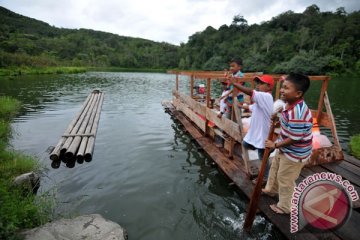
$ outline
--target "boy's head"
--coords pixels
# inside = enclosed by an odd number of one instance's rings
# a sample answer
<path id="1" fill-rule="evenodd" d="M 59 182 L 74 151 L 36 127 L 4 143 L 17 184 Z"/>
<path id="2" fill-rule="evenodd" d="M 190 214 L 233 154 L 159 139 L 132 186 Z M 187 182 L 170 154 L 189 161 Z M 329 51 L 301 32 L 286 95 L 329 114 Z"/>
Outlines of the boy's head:
<path id="1" fill-rule="evenodd" d="M 280 90 L 280 92 L 284 100 L 290 103 L 293 103 L 302 98 L 307 90 L 309 89 L 310 85 L 310 80 L 308 76 L 300 74 L 294 73 L 290 73 L 285 79 Z"/>
<path id="2" fill-rule="evenodd" d="M 263 92 L 271 92 L 274 86 L 274 81 L 272 76 L 268 75 L 264 75 L 260 76 L 257 76 L 254 78 L 256 85 L 255 89 L 258 91 Z"/>
<path id="3" fill-rule="evenodd" d="M 230 71 L 233 73 L 235 73 L 241 70 L 242 68 L 242 60 L 239 58 L 235 58 L 231 59 L 231 60 L 229 64 L 230 66 Z"/>

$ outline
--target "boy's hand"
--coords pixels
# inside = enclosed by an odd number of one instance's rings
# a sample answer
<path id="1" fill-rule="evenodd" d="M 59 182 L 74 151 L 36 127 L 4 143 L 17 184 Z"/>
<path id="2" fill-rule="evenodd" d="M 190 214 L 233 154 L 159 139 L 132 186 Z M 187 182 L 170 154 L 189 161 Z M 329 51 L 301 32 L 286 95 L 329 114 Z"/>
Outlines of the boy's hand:
<path id="1" fill-rule="evenodd" d="M 275 143 L 274 142 L 270 140 L 266 140 L 265 143 L 265 147 L 268 148 L 274 149 L 275 147 Z"/>

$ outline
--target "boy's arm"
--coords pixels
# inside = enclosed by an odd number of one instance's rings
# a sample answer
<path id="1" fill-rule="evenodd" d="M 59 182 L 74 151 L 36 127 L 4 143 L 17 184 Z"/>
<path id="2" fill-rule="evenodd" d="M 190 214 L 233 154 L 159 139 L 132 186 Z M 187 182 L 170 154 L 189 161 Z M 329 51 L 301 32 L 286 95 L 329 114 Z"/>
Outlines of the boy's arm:
<path id="1" fill-rule="evenodd" d="M 236 87 L 238 89 L 242 92 L 246 94 L 251 96 L 253 92 L 253 89 L 251 88 L 246 87 L 241 84 L 237 83 L 235 83 L 233 82 L 234 87 Z"/>
<path id="2" fill-rule="evenodd" d="M 280 148 L 285 147 L 291 145 L 296 142 L 297 142 L 297 141 L 290 138 L 286 138 L 286 139 L 280 142 L 276 142 L 276 143 L 272 141 L 268 140 L 265 141 L 265 147 L 270 148 Z"/>
<path id="3" fill-rule="evenodd" d="M 220 100 L 221 100 L 227 97 L 232 93 L 233 89 L 232 89 L 228 91 L 225 95 L 220 98 Z"/>

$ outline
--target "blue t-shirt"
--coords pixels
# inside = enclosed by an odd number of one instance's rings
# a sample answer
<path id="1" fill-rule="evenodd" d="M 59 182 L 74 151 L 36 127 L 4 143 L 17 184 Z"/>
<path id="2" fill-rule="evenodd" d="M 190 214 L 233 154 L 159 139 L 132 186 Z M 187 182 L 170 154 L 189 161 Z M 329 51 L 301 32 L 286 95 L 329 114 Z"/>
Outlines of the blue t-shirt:
<path id="1" fill-rule="evenodd" d="M 240 71 L 237 72 L 233 74 L 232 73 L 232 77 L 239 77 L 241 78 L 245 75 Z M 237 98 L 239 102 L 243 102 L 244 100 L 244 95 L 243 93 L 239 93 L 237 96 Z M 230 94 L 227 99 L 227 104 L 231 106 L 233 103 L 233 101 L 232 94 Z M 234 88 L 233 84 L 232 84 L 226 89 L 229 90 L 233 90 Z"/>

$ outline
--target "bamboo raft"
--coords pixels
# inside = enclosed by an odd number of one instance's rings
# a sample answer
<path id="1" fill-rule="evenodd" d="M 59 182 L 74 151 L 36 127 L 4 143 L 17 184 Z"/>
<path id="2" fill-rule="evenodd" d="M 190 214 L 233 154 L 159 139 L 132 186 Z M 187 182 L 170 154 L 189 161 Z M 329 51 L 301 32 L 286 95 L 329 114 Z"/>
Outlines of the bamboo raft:
<path id="1" fill-rule="evenodd" d="M 53 150 L 50 154 L 50 159 L 54 161 L 58 161 L 62 159 L 71 159 L 75 158 L 79 161 L 91 161 L 94 149 L 94 145 L 100 117 L 101 110 L 104 98 L 104 93 L 98 90 L 94 90 L 91 94 L 89 94 L 79 112 L 78 113 L 68 126 L 64 133 L 57 144 Z"/>
<path id="2" fill-rule="evenodd" d="M 241 144 L 245 134 L 242 130 L 242 113 L 237 108 L 233 108 L 231 119 L 218 118 L 214 101 L 211 97 L 211 82 L 224 79 L 224 72 L 188 71 L 184 72 L 169 72 L 176 75 L 176 81 L 172 100 L 163 100 L 162 105 L 169 114 L 184 127 L 184 131 L 192 137 L 199 146 L 214 162 L 220 171 L 224 173 L 235 186 L 251 200 L 256 186 L 252 184 L 251 179 L 256 176 L 260 161 L 250 161 L 248 151 Z M 326 90 L 330 80 L 329 76 L 310 76 L 311 81 L 322 81 L 317 110 L 311 110 L 320 127 L 331 129 L 332 139 L 332 146 L 316 148 L 313 152 L 311 157 L 296 183 L 300 182 L 305 178 L 315 173 L 332 172 L 340 175 L 354 186 L 358 193 L 360 193 L 360 160 L 343 153 L 341 146 L 338 139 L 334 117 L 331 110 L 330 103 Z M 289 239 L 358 239 L 357 229 L 360 223 L 360 201 L 353 202 L 353 210 L 349 221 L 341 227 L 327 232 L 323 232 L 307 227 L 294 234 L 290 232 L 290 215 L 276 215 L 268 206 L 277 202 L 267 195 L 261 195 L 258 200 L 257 207 L 266 218 L 275 225 L 284 236 Z M 197 80 L 205 81 L 206 85 L 205 96 L 200 97 L 194 93 L 194 87 Z M 180 91 L 179 81 L 184 78 L 188 79 L 187 86 L 190 87 L 188 96 Z M 247 73 L 241 81 L 249 82 L 253 88 L 255 84 L 253 80 L 255 75 L 261 75 L 261 73 Z M 280 75 L 272 75 L 276 83 L 274 100 L 279 98 L 280 86 Z M 222 137 L 225 141 L 224 148 L 215 147 L 214 140 L 215 135 Z M 235 93 L 233 93 L 234 105 L 236 106 L 236 101 Z M 252 215 L 253 209 L 248 209 L 248 215 Z"/>

